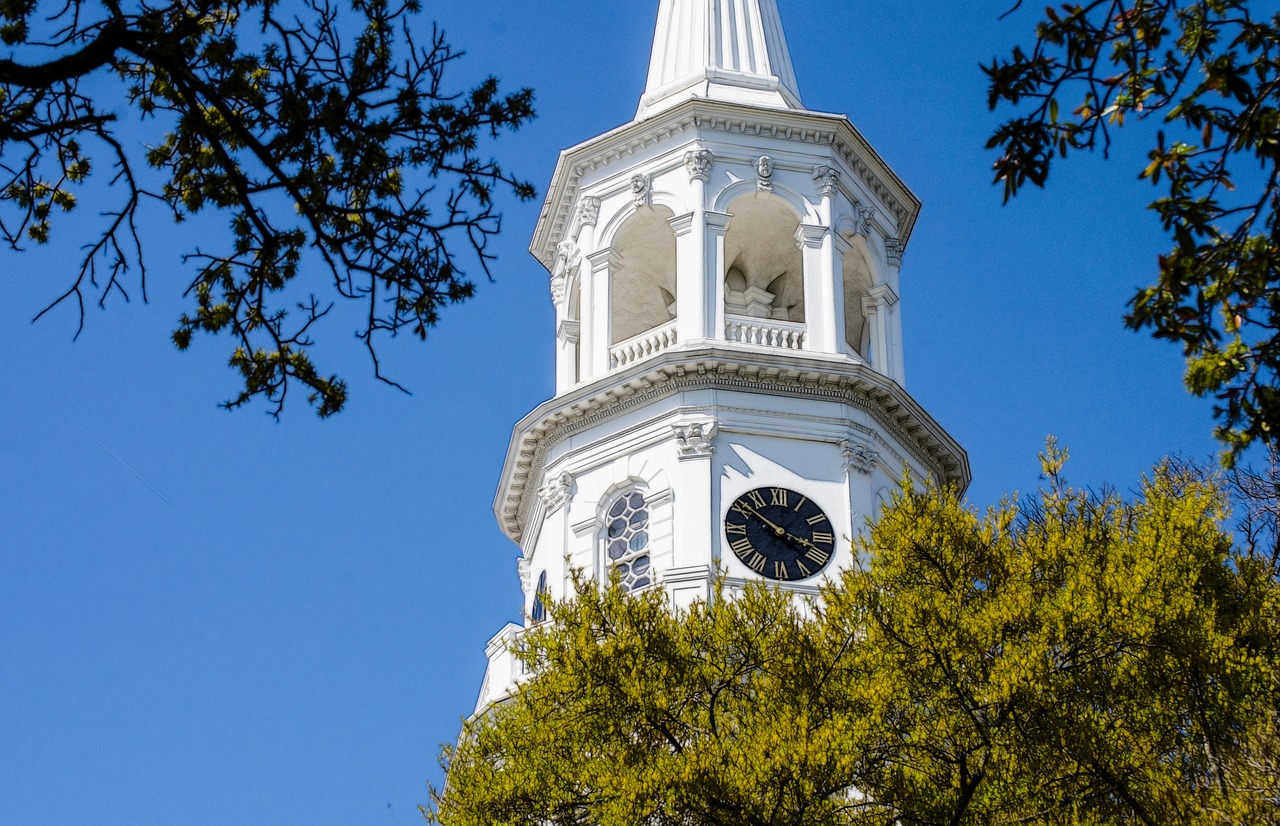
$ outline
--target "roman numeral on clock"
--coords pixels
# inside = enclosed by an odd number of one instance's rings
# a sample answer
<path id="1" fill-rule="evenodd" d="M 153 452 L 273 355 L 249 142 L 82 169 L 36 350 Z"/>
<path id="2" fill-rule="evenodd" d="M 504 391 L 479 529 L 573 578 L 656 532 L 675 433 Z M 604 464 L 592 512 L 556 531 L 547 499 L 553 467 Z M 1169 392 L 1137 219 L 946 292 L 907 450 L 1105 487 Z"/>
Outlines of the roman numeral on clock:
<path id="1" fill-rule="evenodd" d="M 825 565 L 830 558 L 830 554 L 815 548 L 811 548 L 805 554 L 805 558 L 807 558 L 819 566 Z"/>

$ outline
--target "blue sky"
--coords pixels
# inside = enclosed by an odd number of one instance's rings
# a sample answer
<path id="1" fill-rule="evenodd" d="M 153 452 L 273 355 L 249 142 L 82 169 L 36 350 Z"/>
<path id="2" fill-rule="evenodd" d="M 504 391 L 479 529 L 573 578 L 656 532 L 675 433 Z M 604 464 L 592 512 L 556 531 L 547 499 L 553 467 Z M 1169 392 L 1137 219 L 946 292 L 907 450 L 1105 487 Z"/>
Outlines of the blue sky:
<path id="1" fill-rule="evenodd" d="M 74 317 L 62 311 L 32 326 L 29 319 L 65 285 L 67 260 L 60 250 L 22 255 L 0 250 L 0 346 L 7 355 L 0 406 L 0 824 L 13 825 L 414 824 L 442 742 L 452 739 L 480 689 L 486 639 L 520 614 L 514 547 L 501 535 L 489 510 L 512 424 L 552 393 L 552 313 L 545 272 L 525 251 L 540 205 L 510 203 L 495 276 L 471 303 L 450 309 L 425 347 L 405 339 L 385 347 L 386 367 L 414 396 L 374 383 L 348 328 L 321 330 L 322 347 L 353 382 L 347 412 L 325 423 L 299 405 L 276 424 L 258 408 L 227 414 L 215 404 L 236 391 L 223 342 L 201 339 L 184 355 L 167 343 L 185 278 L 178 257 L 193 230 L 155 225 L 151 304 L 112 302 L 73 344 Z M 1002 208 L 983 143 L 993 125 L 978 64 L 1028 36 L 1031 12 L 996 20 L 1011 3 L 807 2 L 779 0 L 803 96 L 811 109 L 846 113 L 926 205 L 905 257 L 902 294 L 909 390 L 969 451 L 978 506 L 1038 485 L 1036 455 L 1051 432 L 1072 450 L 1071 481 L 1130 489 L 1143 471 L 1169 452 L 1203 458 L 1214 452 L 1208 406 L 1182 391 L 1180 353 L 1121 326 L 1124 302 L 1152 274 L 1163 236 L 1143 206 L 1155 195 L 1135 178 L 1145 152 L 1141 140 L 1122 140 L 1109 163 L 1081 156 L 1058 168 L 1048 186 Z M 427 3 L 421 26 L 436 18 L 468 56 L 454 71 L 458 83 L 490 73 L 538 91 L 539 120 L 497 147 L 507 165 L 543 187 L 561 150 L 631 119 L 644 83 L 656 1 L 449 2 Z"/>

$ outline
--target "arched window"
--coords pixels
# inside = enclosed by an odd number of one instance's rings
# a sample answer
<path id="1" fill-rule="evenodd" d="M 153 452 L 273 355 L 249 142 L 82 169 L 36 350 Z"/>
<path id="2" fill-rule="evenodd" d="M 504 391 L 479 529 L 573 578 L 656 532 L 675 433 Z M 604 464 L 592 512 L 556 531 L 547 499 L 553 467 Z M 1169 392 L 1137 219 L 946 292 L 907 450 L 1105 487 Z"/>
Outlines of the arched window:
<path id="1" fill-rule="evenodd" d="M 725 238 L 725 311 L 729 316 L 749 317 L 797 323 L 805 322 L 805 307 L 803 258 L 794 238 L 800 221 L 780 199 L 749 197 L 736 200 L 730 210 L 732 217 Z"/>
<path id="2" fill-rule="evenodd" d="M 870 263 L 867 256 L 860 247 L 865 243 L 861 239 L 851 238 L 851 247 L 844 257 L 843 267 L 844 311 L 846 341 L 865 361 L 872 362 L 870 327 L 863 308 L 863 300 L 870 290 L 874 282 Z"/>
<path id="3" fill-rule="evenodd" d="M 606 554 L 610 570 L 617 572 L 624 589 L 630 592 L 652 584 L 651 561 L 649 550 L 649 511 L 642 493 L 632 491 L 618 498 L 608 510 L 606 524 Z"/>
<path id="4" fill-rule="evenodd" d="M 669 322 L 676 317 L 676 236 L 670 224 L 673 213 L 667 207 L 644 208 L 628 219 L 616 236 L 612 246 L 619 259 L 619 267 L 611 272 L 611 345 L 626 341 Z"/>
<path id="5" fill-rule="evenodd" d="M 550 599 L 549 587 L 547 581 L 547 574 L 544 570 L 540 575 L 534 597 L 530 616 L 533 623 L 538 624 L 544 622 L 547 617 L 547 604 Z"/>

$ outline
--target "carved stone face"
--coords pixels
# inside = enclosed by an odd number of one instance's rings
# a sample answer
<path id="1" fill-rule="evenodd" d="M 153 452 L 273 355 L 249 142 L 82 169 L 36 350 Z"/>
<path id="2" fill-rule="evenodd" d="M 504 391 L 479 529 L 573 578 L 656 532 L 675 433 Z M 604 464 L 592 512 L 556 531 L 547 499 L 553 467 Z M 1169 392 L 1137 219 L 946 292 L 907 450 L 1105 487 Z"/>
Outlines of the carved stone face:
<path id="1" fill-rule="evenodd" d="M 631 181 L 631 188 L 634 195 L 642 195 L 647 191 L 649 184 L 648 179 L 642 175 L 634 175 Z"/>
<path id="2" fill-rule="evenodd" d="M 757 172 L 760 178 L 767 178 L 771 177 L 773 170 L 773 160 L 768 156 L 761 156 L 757 163 Z"/>

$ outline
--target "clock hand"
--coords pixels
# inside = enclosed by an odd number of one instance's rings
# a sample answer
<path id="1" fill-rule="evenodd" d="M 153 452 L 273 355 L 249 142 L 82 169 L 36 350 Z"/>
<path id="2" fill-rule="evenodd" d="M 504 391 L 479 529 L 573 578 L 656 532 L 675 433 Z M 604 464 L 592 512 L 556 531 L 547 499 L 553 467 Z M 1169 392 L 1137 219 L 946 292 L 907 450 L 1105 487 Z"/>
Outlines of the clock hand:
<path id="1" fill-rule="evenodd" d="M 765 517 L 755 508 L 748 506 L 746 509 L 778 536 L 783 537 L 788 535 L 784 528 L 782 528 Z"/>
<path id="2" fill-rule="evenodd" d="M 796 535 L 789 533 L 786 533 L 784 538 L 791 540 L 796 543 L 809 548 L 820 553 L 827 553 L 819 548 L 810 541 Z"/>
<path id="3" fill-rule="evenodd" d="M 790 540 L 794 543 L 802 545 L 816 551 L 822 552 L 822 550 L 808 540 L 793 534 L 770 520 L 753 507 L 748 506 L 747 509 L 761 522 L 774 532 L 779 537 Z"/>

